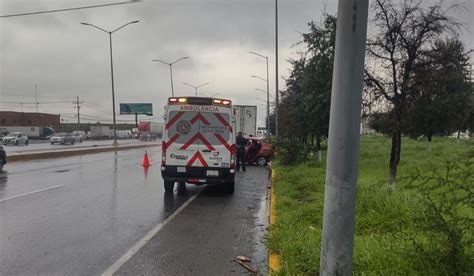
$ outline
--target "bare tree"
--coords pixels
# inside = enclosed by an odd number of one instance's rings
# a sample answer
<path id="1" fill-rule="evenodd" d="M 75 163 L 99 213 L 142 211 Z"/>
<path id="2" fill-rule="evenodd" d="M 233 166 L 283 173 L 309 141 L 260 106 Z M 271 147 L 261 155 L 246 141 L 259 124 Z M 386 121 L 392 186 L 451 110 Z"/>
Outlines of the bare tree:
<path id="1" fill-rule="evenodd" d="M 376 31 L 367 43 L 367 55 L 370 63 L 374 63 L 376 70 L 365 70 L 365 81 L 367 89 L 373 92 L 375 97 L 383 98 L 391 108 L 389 112 L 392 141 L 389 166 L 389 187 L 394 190 L 398 165 L 400 160 L 401 148 L 401 137 L 403 126 L 403 118 L 406 108 L 414 98 L 415 89 L 413 89 L 413 71 L 422 61 L 422 57 L 430 52 L 434 41 L 443 35 L 453 34 L 455 29 L 459 25 L 455 19 L 447 15 L 448 10 L 444 10 L 440 4 L 425 8 L 421 6 L 421 1 L 402 0 L 398 2 L 390 0 L 374 0 L 372 7 L 373 15 L 372 22 L 375 27 Z"/>

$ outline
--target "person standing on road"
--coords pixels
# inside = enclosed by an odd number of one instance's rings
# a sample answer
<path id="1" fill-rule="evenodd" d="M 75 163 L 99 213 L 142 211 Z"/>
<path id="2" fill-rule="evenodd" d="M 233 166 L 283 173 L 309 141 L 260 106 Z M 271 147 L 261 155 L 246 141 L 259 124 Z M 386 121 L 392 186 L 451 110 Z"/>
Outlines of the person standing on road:
<path id="1" fill-rule="evenodd" d="M 238 132 L 238 134 L 236 138 L 236 144 L 237 148 L 236 155 L 237 153 L 236 160 L 236 165 L 237 171 L 240 171 L 240 164 L 242 161 L 242 167 L 243 171 L 246 171 L 246 167 L 245 150 L 245 146 L 247 145 L 248 141 L 243 137 L 242 132 Z"/>

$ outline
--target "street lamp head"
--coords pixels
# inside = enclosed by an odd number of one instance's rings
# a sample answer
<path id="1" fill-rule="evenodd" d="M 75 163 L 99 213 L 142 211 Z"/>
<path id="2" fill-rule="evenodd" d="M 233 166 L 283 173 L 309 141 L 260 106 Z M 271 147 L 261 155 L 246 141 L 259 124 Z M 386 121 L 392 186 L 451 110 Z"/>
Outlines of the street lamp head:
<path id="1" fill-rule="evenodd" d="M 81 22 L 82 25 L 91 25 L 89 23 Z"/>
<path id="2" fill-rule="evenodd" d="M 130 24 L 138 23 L 139 21 L 140 20 L 137 20 L 130 22 Z"/>

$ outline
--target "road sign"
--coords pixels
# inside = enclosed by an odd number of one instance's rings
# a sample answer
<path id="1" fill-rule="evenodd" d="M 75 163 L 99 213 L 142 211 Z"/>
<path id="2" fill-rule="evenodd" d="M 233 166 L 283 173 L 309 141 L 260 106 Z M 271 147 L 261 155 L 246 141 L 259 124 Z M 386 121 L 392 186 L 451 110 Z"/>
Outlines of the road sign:
<path id="1" fill-rule="evenodd" d="M 150 103 L 120 103 L 120 114 L 122 115 L 126 115 L 141 114 L 151 116 L 153 115 L 152 108 L 152 104 Z"/>

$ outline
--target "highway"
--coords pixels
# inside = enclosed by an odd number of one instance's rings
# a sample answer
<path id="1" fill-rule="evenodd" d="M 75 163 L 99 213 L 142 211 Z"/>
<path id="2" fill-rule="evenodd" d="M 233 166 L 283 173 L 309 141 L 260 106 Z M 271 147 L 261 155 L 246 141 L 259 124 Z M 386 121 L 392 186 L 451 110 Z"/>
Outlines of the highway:
<path id="1" fill-rule="evenodd" d="M 260 239 L 265 235 L 268 169 L 264 168 L 250 168 L 245 175 L 238 175 L 237 182 L 241 184 L 232 197 L 201 186 L 187 185 L 186 193 L 165 194 L 158 163 L 161 158 L 161 147 L 147 148 L 152 165 L 147 170 L 141 166 L 144 149 L 128 150 L 62 158 L 8 163 L 0 177 L 0 275 L 29 275 L 33 274 L 62 275 L 99 275 L 114 265 L 120 274 L 176 274 L 194 272 L 225 274 L 230 271 L 243 272 L 242 268 L 229 260 L 234 256 L 244 254 L 252 256 L 265 270 L 266 251 Z M 159 232 L 150 237 L 156 237 L 122 263 L 116 262 L 141 240 L 181 206 L 184 202 L 191 203 Z M 195 262 L 196 257 L 213 252 L 217 257 L 226 259 L 203 267 L 203 261 Z M 182 266 L 167 265 L 177 256 L 170 253 L 181 255 Z M 183 228 L 199 231 L 199 235 L 192 231 L 182 232 Z M 155 252 L 170 252 L 163 255 Z M 187 256 L 182 256 L 185 248 Z"/>

